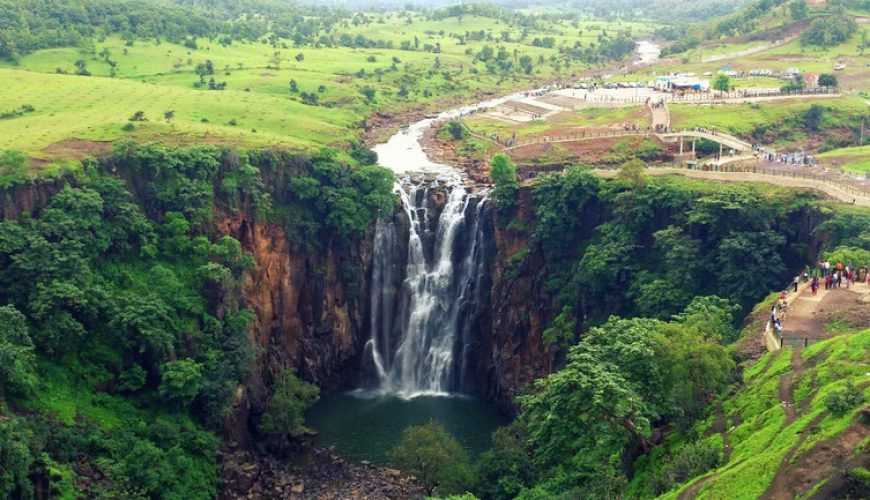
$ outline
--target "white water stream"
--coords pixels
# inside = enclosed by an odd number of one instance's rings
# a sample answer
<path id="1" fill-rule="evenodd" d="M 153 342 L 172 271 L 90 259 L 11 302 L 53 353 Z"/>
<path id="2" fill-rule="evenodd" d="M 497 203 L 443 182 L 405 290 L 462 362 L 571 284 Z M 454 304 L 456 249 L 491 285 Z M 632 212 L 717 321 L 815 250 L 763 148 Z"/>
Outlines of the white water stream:
<path id="1" fill-rule="evenodd" d="M 482 216 L 487 198 L 468 191 L 461 173 L 452 167 L 432 161 L 425 153 L 420 141 L 426 129 L 436 122 L 461 116 L 534 94 L 548 92 L 550 87 L 517 93 L 448 111 L 412 124 L 373 148 L 381 165 L 394 171 L 399 179 L 395 188 L 401 200 L 403 212 L 379 219 L 375 229 L 370 300 L 370 338 L 367 343 L 365 355 L 378 379 L 378 390 L 408 398 L 420 395 L 443 395 L 462 389 L 468 362 L 473 323 L 477 315 L 486 268 Z M 647 41 L 640 41 L 637 50 L 641 62 L 651 62 L 660 56 L 659 46 Z M 400 227 L 403 218 L 407 229 L 403 232 Z M 439 196 L 446 196 L 446 201 L 439 201 Z"/>

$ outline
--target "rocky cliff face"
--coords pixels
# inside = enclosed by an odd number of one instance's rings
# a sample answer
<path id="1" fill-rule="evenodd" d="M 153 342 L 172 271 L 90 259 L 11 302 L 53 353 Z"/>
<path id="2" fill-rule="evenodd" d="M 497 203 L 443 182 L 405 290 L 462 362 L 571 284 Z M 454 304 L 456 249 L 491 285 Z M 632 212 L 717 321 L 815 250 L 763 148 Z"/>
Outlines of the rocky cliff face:
<path id="1" fill-rule="evenodd" d="M 34 215 L 46 205 L 50 199 L 62 189 L 64 185 L 74 180 L 71 176 L 67 178 L 53 179 L 38 179 L 26 184 L 19 184 L 0 190 L 0 219 L 15 219 L 25 215 Z"/>
<path id="2" fill-rule="evenodd" d="M 273 375 L 283 369 L 294 368 L 303 379 L 310 380 L 326 390 L 352 387 L 357 372 L 358 358 L 368 333 L 363 329 L 367 291 L 364 275 L 371 262 L 370 242 L 366 238 L 357 246 L 341 250 L 329 242 L 322 248 L 307 247 L 300 242 L 290 242 L 281 224 L 258 222 L 247 216 L 227 215 L 217 225 L 218 231 L 238 239 L 245 250 L 253 253 L 258 266 L 244 280 L 241 292 L 244 306 L 254 311 L 255 317 L 250 332 L 252 342 L 260 352 L 255 368 L 236 392 L 235 411 L 227 423 L 227 431 L 235 442 L 248 442 L 251 417 L 262 412 Z M 363 270 L 352 273 L 347 270 Z"/>
<path id="3" fill-rule="evenodd" d="M 517 410 L 514 397 L 519 389 L 554 371 L 559 358 L 559 352 L 542 341 L 542 334 L 550 319 L 547 305 L 551 302 L 544 285 L 541 271 L 545 264 L 540 256 L 530 254 L 526 256 L 523 270 L 516 269 L 516 256 L 526 253 L 530 240 L 528 233 L 501 219 L 494 213 L 495 222 L 492 226 L 493 258 L 490 271 L 491 289 L 488 312 L 478 330 L 479 337 L 475 343 L 480 392 L 482 396 L 493 401 L 509 413 Z M 531 221 L 533 208 L 530 189 L 522 189 L 516 219 L 522 223 Z"/>

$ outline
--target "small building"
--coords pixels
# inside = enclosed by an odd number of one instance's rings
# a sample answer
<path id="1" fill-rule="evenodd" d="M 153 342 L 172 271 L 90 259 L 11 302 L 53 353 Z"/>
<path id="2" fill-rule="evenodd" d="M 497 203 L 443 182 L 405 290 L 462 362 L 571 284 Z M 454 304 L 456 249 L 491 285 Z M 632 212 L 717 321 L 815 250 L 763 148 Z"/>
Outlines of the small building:
<path id="1" fill-rule="evenodd" d="M 693 78 L 684 76 L 669 76 L 665 77 L 658 77 L 655 83 L 655 88 L 664 91 L 693 91 L 700 92 L 709 90 L 710 86 L 709 80 Z"/>
<path id="2" fill-rule="evenodd" d="M 819 75 L 815 73 L 808 73 L 803 76 L 804 82 L 806 87 L 810 88 L 814 88 L 818 87 L 819 79 Z"/>

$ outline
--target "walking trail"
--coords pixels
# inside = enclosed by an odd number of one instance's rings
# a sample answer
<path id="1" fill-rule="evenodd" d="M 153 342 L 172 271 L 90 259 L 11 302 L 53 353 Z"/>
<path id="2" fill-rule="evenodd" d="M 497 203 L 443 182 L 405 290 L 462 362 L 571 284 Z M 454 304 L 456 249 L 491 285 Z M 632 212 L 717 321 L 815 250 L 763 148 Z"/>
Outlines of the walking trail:
<path id="1" fill-rule="evenodd" d="M 809 288 L 805 288 L 790 305 L 787 317 L 783 322 L 783 328 L 782 337 L 787 345 L 790 339 L 816 339 L 827 338 L 832 335 L 826 330 L 826 325 L 831 318 L 831 314 L 846 309 L 851 305 L 860 302 L 862 295 L 870 294 L 870 286 L 859 283 L 852 284 L 850 288 L 843 287 L 825 291 L 823 283 L 817 295 L 813 296 Z M 865 307 L 870 308 L 870 303 Z"/>

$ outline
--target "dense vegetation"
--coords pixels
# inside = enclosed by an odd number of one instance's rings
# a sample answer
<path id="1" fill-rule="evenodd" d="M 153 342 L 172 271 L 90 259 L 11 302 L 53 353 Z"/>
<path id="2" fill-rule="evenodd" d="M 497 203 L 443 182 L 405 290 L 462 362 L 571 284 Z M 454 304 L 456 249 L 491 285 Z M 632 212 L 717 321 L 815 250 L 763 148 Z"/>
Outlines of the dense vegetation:
<path id="1" fill-rule="evenodd" d="M 216 435 L 237 385 L 248 374 L 257 353 L 246 334 L 252 313 L 243 307 L 240 295 L 241 276 L 257 264 L 235 238 L 218 233 L 213 221 L 223 213 L 241 212 L 255 218 L 282 221 L 291 233 L 344 244 L 360 237 L 381 208 L 392 208 L 392 174 L 380 168 L 339 162 L 336 151 L 324 151 L 310 158 L 267 151 L 238 152 L 211 147 L 180 149 L 165 146 L 121 143 L 105 161 L 86 160 L 80 174 L 55 194 L 43 209 L 0 222 L 0 411 L 0 491 L 5 496 L 29 498 L 33 493 L 31 475 L 60 495 L 72 495 L 81 475 L 99 473 L 105 480 L 92 483 L 87 493 L 92 496 L 170 498 L 215 496 L 217 486 Z M 301 383 L 289 371 L 279 376 L 260 431 L 277 442 L 302 433 L 301 410 L 316 397 L 316 389 Z M 285 172 L 285 184 L 265 187 L 260 170 Z M 341 203 L 350 213 L 333 208 L 329 203 Z M 374 160 L 360 149 L 359 158 Z"/>
<path id="2" fill-rule="evenodd" d="M 555 315 L 543 340 L 566 347 L 567 358 L 562 369 L 539 381 L 520 398 L 521 412 L 515 423 L 494 433 L 492 448 L 449 478 L 466 478 L 464 483 L 438 488 L 438 479 L 431 480 L 440 494 L 466 489 L 483 499 L 595 498 L 650 497 L 676 491 L 695 478 L 721 466 L 755 497 L 766 489 L 794 434 L 779 433 L 784 415 L 768 379 L 757 379 L 758 368 L 746 373 L 746 387 L 733 399 L 724 398 L 741 380 L 738 363 L 745 361 L 734 343 L 741 335 L 736 326 L 757 302 L 792 278 L 788 271 L 803 267 L 811 238 L 821 238 L 833 251 L 827 257 L 858 262 L 870 255 L 870 214 L 847 207 L 829 208 L 813 196 L 740 185 L 711 186 L 678 179 L 646 178 L 642 163 L 634 161 L 622 166 L 615 181 L 603 181 L 581 166 L 541 177 L 532 187 L 534 215 L 531 220 L 510 220 L 515 205 L 497 198 L 507 230 L 528 231 L 533 247 L 519 251 L 511 261 L 511 276 L 540 276 L 556 300 L 548 305 Z M 840 361 L 831 361 L 823 374 L 802 377 L 802 398 L 811 392 L 813 415 L 831 415 L 820 428 L 823 435 L 834 436 L 853 420 L 864 397 L 861 390 L 839 379 L 835 372 L 857 377 L 867 352 L 844 345 L 867 341 L 838 339 Z M 762 479 L 755 478 L 731 458 L 721 435 L 711 431 L 711 404 L 718 398 L 725 401 L 727 411 L 741 425 L 731 444 L 740 456 L 767 465 Z M 776 436 L 776 447 L 755 454 L 763 435 Z M 422 447 L 418 452 L 436 458 L 443 452 Z M 743 335 L 757 335 L 757 324 L 751 323 Z M 493 161 L 494 170 L 505 169 L 503 159 Z M 408 462 L 396 456 L 395 464 L 408 469 Z M 784 371 L 767 369 L 778 380 Z M 821 344 L 804 358 L 825 350 Z M 544 268 L 530 267 L 530 262 L 544 262 Z M 808 382 L 818 375 L 818 390 Z M 788 351 L 777 358 L 788 362 Z M 718 486 L 724 496 L 727 481 Z M 811 416 L 800 418 L 808 426 Z"/>
<path id="3" fill-rule="evenodd" d="M 827 18 L 821 18 L 814 20 L 810 26 L 801 36 L 801 43 L 805 45 L 811 45 L 827 47 L 838 45 L 848 40 L 857 30 L 857 25 L 855 21 L 852 17 L 844 16 L 836 16 Z"/>

